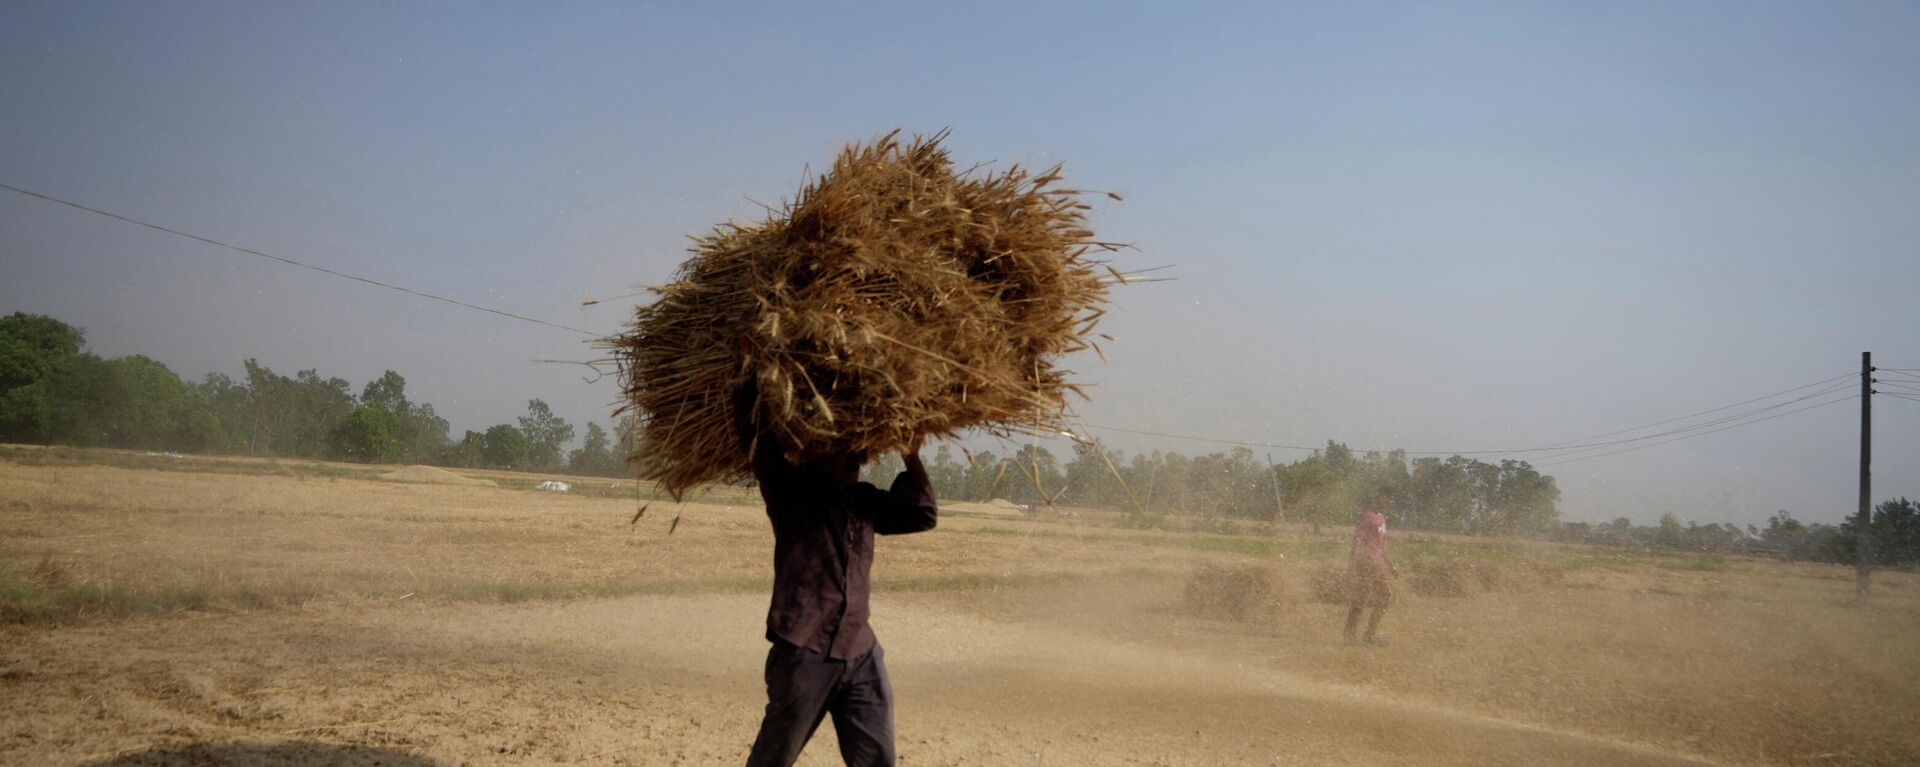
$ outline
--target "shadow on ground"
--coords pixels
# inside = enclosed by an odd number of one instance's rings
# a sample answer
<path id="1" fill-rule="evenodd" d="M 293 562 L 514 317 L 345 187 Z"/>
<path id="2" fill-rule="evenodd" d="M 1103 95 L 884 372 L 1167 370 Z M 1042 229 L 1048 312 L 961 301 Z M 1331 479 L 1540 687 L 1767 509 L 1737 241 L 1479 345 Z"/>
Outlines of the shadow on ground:
<path id="1" fill-rule="evenodd" d="M 250 742 L 206 743 L 161 747 L 88 763 L 90 767 L 270 767 L 304 765 L 331 767 L 443 767 L 441 762 L 396 750 L 308 741 L 284 741 L 271 743 Z"/>

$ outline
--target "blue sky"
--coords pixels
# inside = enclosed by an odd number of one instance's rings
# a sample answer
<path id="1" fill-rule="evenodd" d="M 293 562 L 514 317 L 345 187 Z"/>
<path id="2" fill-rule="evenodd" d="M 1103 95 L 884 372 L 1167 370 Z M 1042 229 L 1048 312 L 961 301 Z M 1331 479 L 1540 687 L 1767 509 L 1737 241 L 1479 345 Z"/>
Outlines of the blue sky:
<path id="1" fill-rule="evenodd" d="M 1124 194 L 1095 217 L 1101 235 L 1138 244 L 1122 266 L 1173 265 L 1179 279 L 1117 292 L 1108 362 L 1075 360 L 1095 395 L 1079 409 L 1091 424 L 1280 443 L 1472 451 L 1540 445 L 1686 414 L 1845 373 L 1870 349 L 1888 366 L 1920 368 L 1919 282 L 1920 8 L 1909 4 L 1741 4 L 1230 4 L 1186 7 L 1102 4 L 837 5 L 8 3 L 0 6 L 0 180 L 276 253 L 594 330 L 615 330 L 630 306 L 579 306 L 669 276 L 689 234 L 787 195 L 841 144 L 892 130 L 951 130 L 959 159 L 1067 165 L 1071 181 Z M 510 420 L 537 396 L 574 421 L 608 421 L 615 385 L 530 359 L 594 357 L 576 337 L 294 270 L 8 194 L 0 198 L 0 311 L 44 312 L 85 327 L 101 353 L 149 353 L 190 378 L 255 357 L 283 372 L 310 367 L 360 383 L 391 367 L 462 430 Z M 1569 518 L 1654 517 L 1667 510 L 1702 521 L 1758 522 L 1777 507 L 1829 522 L 1853 508 L 1858 417 L 1846 403 L 1666 446 L 1555 466 Z M 1878 495 L 1920 496 L 1920 402 L 1878 399 Z M 1215 450 L 1202 444 L 1108 434 L 1119 449 Z"/>

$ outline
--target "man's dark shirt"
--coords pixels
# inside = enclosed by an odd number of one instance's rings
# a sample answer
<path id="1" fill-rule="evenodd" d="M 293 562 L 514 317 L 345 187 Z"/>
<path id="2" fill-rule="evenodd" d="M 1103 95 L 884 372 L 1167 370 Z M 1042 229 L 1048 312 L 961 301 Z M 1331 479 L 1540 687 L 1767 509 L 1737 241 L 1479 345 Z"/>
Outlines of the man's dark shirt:
<path id="1" fill-rule="evenodd" d="M 768 639 L 789 643 L 842 660 L 858 659 L 876 643 L 869 624 L 869 573 L 873 557 L 874 534 L 908 534 L 933 529 L 938 511 L 929 480 L 923 470 L 900 472 L 887 492 L 863 481 L 843 486 L 824 473 L 794 466 L 776 449 L 755 449 L 755 472 L 775 535 L 775 578 L 768 618 Z"/>

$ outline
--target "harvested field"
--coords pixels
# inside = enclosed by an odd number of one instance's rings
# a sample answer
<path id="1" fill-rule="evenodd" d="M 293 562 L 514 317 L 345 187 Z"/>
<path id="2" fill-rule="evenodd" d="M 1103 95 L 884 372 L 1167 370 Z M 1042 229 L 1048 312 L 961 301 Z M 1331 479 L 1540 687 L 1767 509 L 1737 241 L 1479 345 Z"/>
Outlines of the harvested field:
<path id="1" fill-rule="evenodd" d="M 497 484 L 489 480 L 467 477 L 436 467 L 415 465 L 379 475 L 381 479 L 392 481 L 461 485 L 492 486 Z"/>
<path id="2" fill-rule="evenodd" d="M 527 492 L 530 481 L 499 475 L 500 487 L 400 483 L 282 461 L 273 473 L 224 473 L 26 461 L 5 453 L 0 482 L 0 764 L 388 763 L 393 765 L 738 763 L 757 723 L 770 536 L 750 493 L 720 492 L 678 507 L 659 502 L 634 526 L 632 496 Z M 1850 577 L 1838 568 L 1733 559 L 1707 569 L 1679 561 L 1538 544 L 1427 537 L 1394 544 L 1407 578 L 1438 560 L 1459 562 L 1461 595 L 1430 598 L 1406 588 L 1382 626 L 1392 645 L 1380 651 L 1340 643 L 1341 605 L 1294 599 L 1269 622 L 1199 617 L 1185 606 L 1195 573 L 1271 573 L 1277 593 L 1317 595 L 1315 573 L 1343 566 L 1345 542 L 1289 528 L 1257 536 L 1122 530 L 1084 513 L 1072 525 L 1044 514 L 1023 518 L 951 517 L 935 532 L 880 542 L 874 611 L 897 686 L 902 761 L 915 764 L 1328 765 L 1602 764 L 1896 765 L 1920 760 L 1920 738 L 1906 722 L 1920 702 L 1920 576 L 1883 572 L 1872 604 L 1852 606 Z M 827 724 L 801 763 L 837 764 Z"/>

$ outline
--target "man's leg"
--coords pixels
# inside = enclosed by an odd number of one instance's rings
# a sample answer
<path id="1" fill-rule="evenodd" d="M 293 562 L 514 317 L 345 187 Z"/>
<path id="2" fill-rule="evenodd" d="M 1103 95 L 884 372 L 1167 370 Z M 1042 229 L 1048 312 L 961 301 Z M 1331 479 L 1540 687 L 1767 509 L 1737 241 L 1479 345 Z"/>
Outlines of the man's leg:
<path id="1" fill-rule="evenodd" d="M 876 642 L 872 650 L 864 658 L 850 662 L 844 685 L 830 705 L 843 759 L 849 767 L 892 767 L 895 763 L 895 747 L 893 713 L 893 696 L 881 646 Z"/>
<path id="2" fill-rule="evenodd" d="M 788 767 L 794 763 L 825 715 L 828 701 L 847 668 L 847 664 L 777 639 L 768 653 L 765 672 L 768 700 L 762 724 L 747 761 L 748 767 Z"/>
<path id="3" fill-rule="evenodd" d="M 1359 621 L 1364 609 L 1362 600 L 1357 595 L 1349 599 L 1350 603 L 1344 629 L 1344 638 L 1350 642 L 1356 639 L 1356 633 Z"/>
<path id="4" fill-rule="evenodd" d="M 1391 603 L 1392 599 L 1391 587 L 1384 572 L 1375 574 L 1370 592 L 1371 612 L 1363 640 L 1370 643 L 1375 641 L 1378 625 L 1385 611 Z"/>

